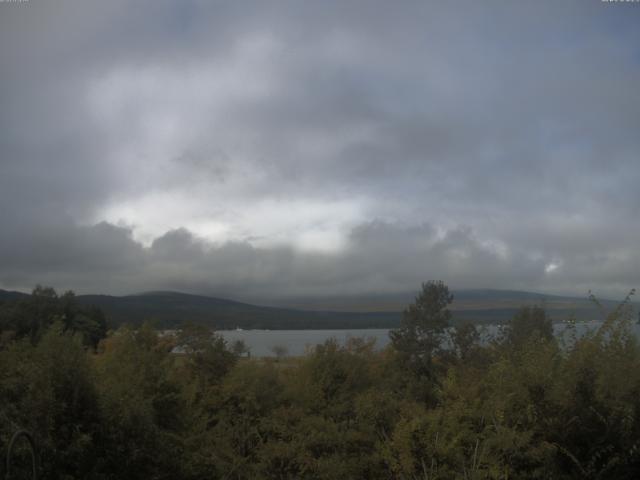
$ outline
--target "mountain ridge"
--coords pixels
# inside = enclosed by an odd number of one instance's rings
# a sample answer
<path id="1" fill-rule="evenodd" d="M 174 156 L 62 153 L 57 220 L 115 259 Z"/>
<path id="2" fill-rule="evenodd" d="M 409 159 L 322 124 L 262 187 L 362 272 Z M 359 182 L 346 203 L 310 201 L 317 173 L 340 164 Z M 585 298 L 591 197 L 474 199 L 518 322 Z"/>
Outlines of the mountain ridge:
<path id="1" fill-rule="evenodd" d="M 378 302 L 378 296 L 327 297 L 323 299 L 300 300 L 276 305 L 251 303 L 217 297 L 165 290 L 144 292 L 121 296 L 96 294 L 76 295 L 77 301 L 85 305 L 96 305 L 104 311 L 111 325 L 115 327 L 125 323 L 136 325 L 148 320 L 160 328 L 174 328 L 185 322 L 202 323 L 217 329 L 252 328 L 275 329 L 330 329 L 393 328 L 399 325 L 403 309 L 412 302 L 415 294 L 388 294 Z M 572 316 L 579 320 L 592 320 L 601 314 L 588 298 L 573 297 L 514 290 L 482 289 L 453 290 L 454 301 L 451 306 L 454 322 L 505 323 L 524 305 L 543 305 L 554 320 L 561 321 Z M 29 294 L 13 291 L 0 290 L 0 301 L 25 299 Z M 603 299 L 600 303 L 606 308 L 611 308 L 619 302 Z"/>

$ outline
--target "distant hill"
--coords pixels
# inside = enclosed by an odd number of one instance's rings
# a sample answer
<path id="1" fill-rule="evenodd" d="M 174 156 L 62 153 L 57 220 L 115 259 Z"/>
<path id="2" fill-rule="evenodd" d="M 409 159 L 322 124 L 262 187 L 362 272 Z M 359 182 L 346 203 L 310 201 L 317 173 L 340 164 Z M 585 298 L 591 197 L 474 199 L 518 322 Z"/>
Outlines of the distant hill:
<path id="1" fill-rule="evenodd" d="M 454 300 L 451 309 L 454 315 L 454 320 L 487 323 L 500 323 L 508 321 L 521 307 L 537 305 L 545 308 L 555 321 L 563 321 L 573 316 L 578 320 L 592 320 L 602 318 L 602 312 L 586 297 L 573 297 L 512 290 L 481 289 L 453 290 Z M 331 310 L 347 312 L 400 312 L 414 300 L 416 292 L 390 293 L 344 296 L 297 298 L 293 300 L 287 299 L 276 299 L 266 303 L 270 305 L 277 304 L 282 307 L 304 310 Z M 606 299 L 599 299 L 606 312 L 612 310 L 620 302 Z M 639 304 L 634 303 L 637 312 Z"/>
<path id="2" fill-rule="evenodd" d="M 293 299 L 258 299 L 251 302 L 260 304 L 305 310 L 362 311 L 391 311 L 395 312 L 402 311 L 408 304 L 412 303 L 417 292 L 401 292 L 399 293 L 378 293 L 359 295 L 315 297 L 300 297 Z M 588 301 L 586 297 L 581 298 L 551 295 L 522 291 L 487 289 L 475 289 L 471 290 L 453 290 L 454 298 L 453 310 L 467 310 L 477 308 L 483 310 L 493 306 L 501 308 L 513 305 L 518 307 L 524 304 L 538 304 L 553 301 L 574 304 Z"/>
<path id="3" fill-rule="evenodd" d="M 127 323 L 136 325 L 148 320 L 160 328 L 173 328 L 187 321 L 209 325 L 216 329 L 322 329 L 393 328 L 399 324 L 402 310 L 413 301 L 414 295 L 410 293 L 304 299 L 293 301 L 281 301 L 280 305 L 265 306 L 199 295 L 161 291 L 124 296 L 94 295 L 80 295 L 76 298 L 81 304 L 95 305 L 103 309 L 112 327 Z M 471 321 L 479 323 L 502 323 L 507 321 L 524 305 L 537 305 L 545 307 L 555 321 L 562 321 L 572 316 L 579 320 L 590 320 L 602 318 L 601 312 L 586 298 L 566 297 L 527 292 L 502 290 L 462 290 L 454 292 L 454 301 L 452 308 L 455 322 Z M 23 293 L 0 290 L 0 301 L 14 300 L 28 296 Z M 609 300 L 601 300 L 605 309 L 612 309 L 617 303 Z"/>
<path id="4" fill-rule="evenodd" d="M 5 301 L 12 301 L 20 299 L 28 296 L 29 295 L 21 292 L 20 292 L 1 290 L 0 288 L 0 302 Z"/>
<path id="5" fill-rule="evenodd" d="M 157 326 L 169 328 L 177 326 L 186 321 L 205 324 L 217 329 L 313 329 L 366 328 L 387 328 L 396 326 L 401 318 L 399 312 L 349 312 L 303 311 L 292 309 L 260 306 L 223 299 L 173 292 L 151 292 L 142 294 L 118 297 L 101 295 L 86 295 L 78 296 L 78 300 L 83 303 L 96 305 L 102 309 L 113 324 L 131 323 L 138 324 L 146 320 L 154 322 Z"/>

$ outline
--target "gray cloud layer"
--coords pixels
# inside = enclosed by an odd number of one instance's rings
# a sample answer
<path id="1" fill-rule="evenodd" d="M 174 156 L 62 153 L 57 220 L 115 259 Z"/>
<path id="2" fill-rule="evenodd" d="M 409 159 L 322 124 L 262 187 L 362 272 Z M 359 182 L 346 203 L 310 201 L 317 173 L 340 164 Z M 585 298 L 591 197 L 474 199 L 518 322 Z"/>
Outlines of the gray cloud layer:
<path id="1" fill-rule="evenodd" d="M 28 288 L 38 281 L 85 292 L 123 293 L 160 288 L 254 297 L 407 290 L 430 278 L 441 278 L 457 287 L 497 287 L 580 293 L 588 289 L 617 294 L 640 283 L 639 167 L 640 73 L 640 8 L 634 4 L 591 2 L 372 2 L 51 2 L 31 2 L 0 4 L 0 204 L 0 288 Z"/>

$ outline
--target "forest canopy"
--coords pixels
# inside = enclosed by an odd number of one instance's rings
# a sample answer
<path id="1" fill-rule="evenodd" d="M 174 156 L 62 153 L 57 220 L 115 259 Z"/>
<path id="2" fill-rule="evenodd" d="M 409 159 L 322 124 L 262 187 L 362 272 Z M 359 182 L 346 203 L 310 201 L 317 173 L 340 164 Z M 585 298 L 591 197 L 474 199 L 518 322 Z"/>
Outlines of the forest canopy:
<path id="1" fill-rule="evenodd" d="M 382 351 L 365 339 L 352 339 L 343 345 L 331 339 L 301 357 L 249 358 L 243 346 L 228 345 L 222 337 L 202 326 L 186 325 L 177 336 L 163 336 L 148 324 L 108 331 L 101 311 L 76 305 L 72 292 L 59 295 L 52 289 L 38 286 L 29 298 L 0 304 L 0 444 L 4 452 L 14 431 L 26 428 L 36 441 L 41 479 L 131 479 L 437 479 L 636 478 L 640 467 L 640 349 L 631 328 L 633 316 L 628 299 L 606 316 L 599 328 L 580 336 L 571 322 L 560 338 L 554 336 L 544 309 L 526 306 L 491 341 L 482 341 L 482 332 L 473 324 L 449 326 L 451 294 L 443 282 L 427 282 L 405 311 L 399 328 L 391 332 L 392 343 Z M 28 464 L 25 450 L 18 450 L 13 460 L 16 472 Z"/>

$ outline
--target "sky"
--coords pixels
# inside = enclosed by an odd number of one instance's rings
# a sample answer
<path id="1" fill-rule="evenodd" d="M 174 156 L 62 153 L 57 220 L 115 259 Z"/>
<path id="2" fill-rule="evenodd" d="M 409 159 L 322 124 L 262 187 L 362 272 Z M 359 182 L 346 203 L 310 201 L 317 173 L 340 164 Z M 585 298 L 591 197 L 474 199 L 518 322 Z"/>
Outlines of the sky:
<path id="1" fill-rule="evenodd" d="M 404 292 L 417 289 L 421 282 L 438 278 L 454 288 L 501 288 L 586 296 L 589 290 L 605 296 L 622 296 L 640 282 L 640 3 L 554 0 L 510 1 L 190 1 L 5 1 L 0 4 L 0 289 L 29 290 L 38 283 L 83 293 L 127 294 L 151 290 L 172 290 L 247 299 Z"/>

